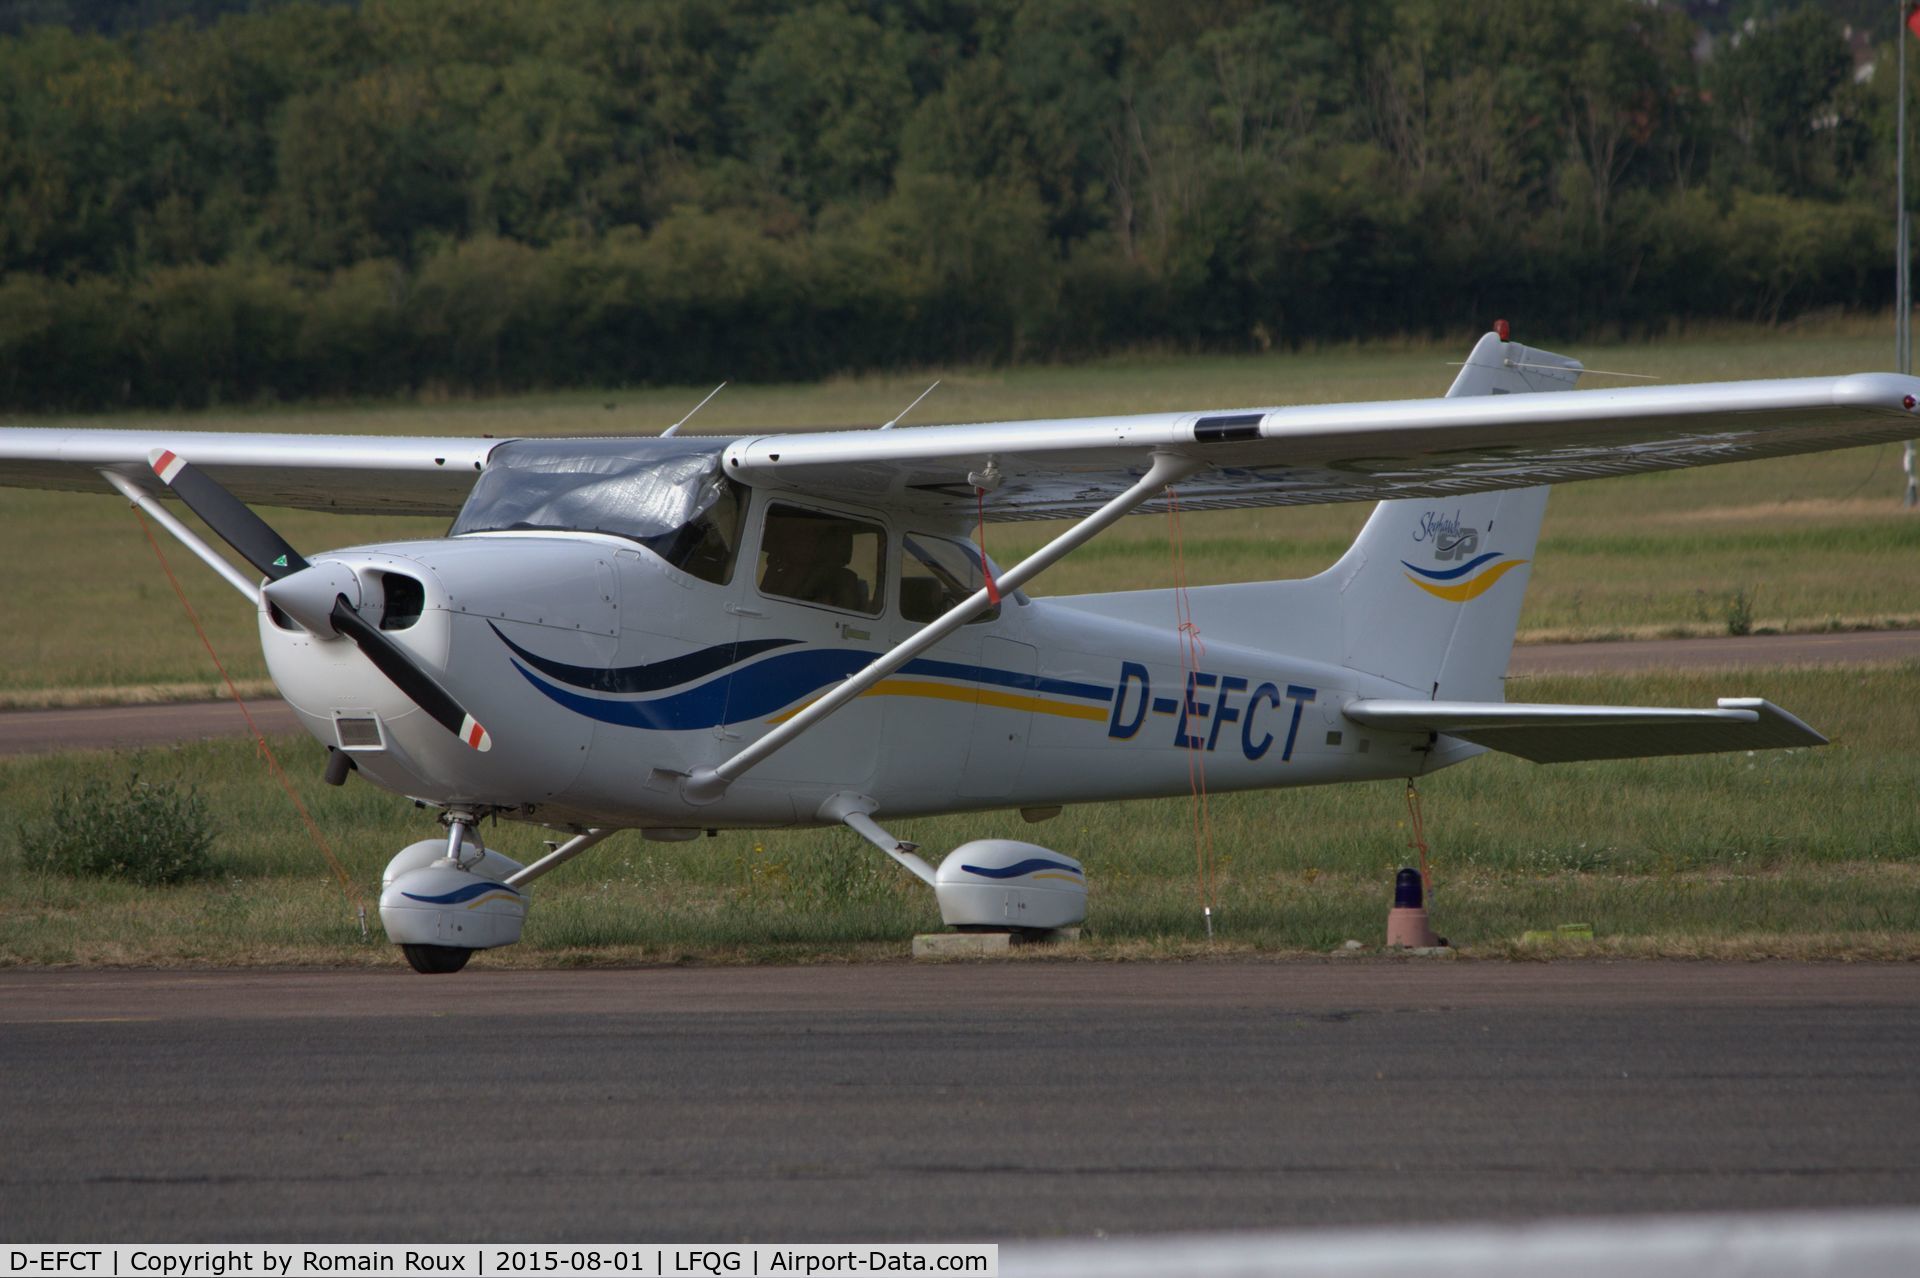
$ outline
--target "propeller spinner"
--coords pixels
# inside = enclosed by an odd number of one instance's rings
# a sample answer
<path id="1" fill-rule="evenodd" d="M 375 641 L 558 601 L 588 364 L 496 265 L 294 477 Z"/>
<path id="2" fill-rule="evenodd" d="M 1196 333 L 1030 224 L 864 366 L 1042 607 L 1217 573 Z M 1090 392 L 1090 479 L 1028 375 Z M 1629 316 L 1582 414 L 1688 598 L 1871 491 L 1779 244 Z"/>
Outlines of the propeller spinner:
<path id="1" fill-rule="evenodd" d="M 406 650 L 357 611 L 358 579 L 347 567 L 333 563 L 311 564 L 250 508 L 200 470 L 170 450 L 155 450 L 149 460 L 156 475 L 221 538 L 269 580 L 263 591 L 268 601 L 324 640 L 342 636 L 354 642 L 373 665 L 421 709 L 476 752 L 491 749 L 491 734 L 427 671 L 417 664 Z"/>

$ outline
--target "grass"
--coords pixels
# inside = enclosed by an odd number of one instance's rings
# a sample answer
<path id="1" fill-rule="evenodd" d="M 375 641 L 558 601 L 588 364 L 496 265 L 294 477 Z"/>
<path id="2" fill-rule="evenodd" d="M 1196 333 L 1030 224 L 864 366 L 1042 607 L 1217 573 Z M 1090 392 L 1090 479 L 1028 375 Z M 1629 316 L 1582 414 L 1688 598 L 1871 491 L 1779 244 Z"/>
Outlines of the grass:
<path id="1" fill-rule="evenodd" d="M 1899 450 L 1887 447 L 1563 486 L 1553 497 L 1521 624 L 1525 640 L 1723 633 L 1740 599 L 1755 632 L 1920 624 L 1920 521 L 1898 507 Z M 836 379 L 814 386 L 731 386 L 694 421 L 714 433 L 878 423 L 891 417 L 938 374 L 943 384 L 909 423 L 1439 395 L 1469 340 L 1384 343 L 1239 358 L 1129 355 L 1069 368 L 978 369 Z M 123 501 L 85 495 L 0 489 L 0 520 L 10 552 L 0 570 L 0 590 L 14 602 L 0 631 L 0 705 L 72 704 L 202 692 L 214 677 L 206 655 Z M 190 414 L 20 420 L 7 424 L 475 435 L 655 432 L 690 409 L 706 388 L 653 388 L 445 403 L 289 407 Z M 1855 371 L 1891 364 L 1882 322 L 1842 318 L 1784 330 L 1716 329 L 1662 342 L 1565 347 L 1595 367 L 1643 372 L 1678 381 Z M 1188 516 L 1189 579 L 1193 584 L 1307 575 L 1329 565 L 1356 533 L 1367 507 L 1345 505 Z M 1138 588 L 1170 581 L 1163 521 L 1126 521 L 1040 579 L 1035 594 Z M 252 613 L 214 575 L 169 541 L 165 546 L 217 650 L 240 679 L 263 678 Z M 309 549 L 441 533 L 440 519 L 342 517 L 310 512 L 264 511 L 295 545 Z M 1010 562 L 1052 533 L 1044 524 L 994 528 L 989 548 Z"/>
<path id="2" fill-rule="evenodd" d="M 1920 665 L 1892 667 L 1682 675 L 1524 679 L 1511 695 L 1536 700 L 1709 704 L 1713 695 L 1762 692 L 1833 736 L 1827 749 L 1540 767 L 1491 755 L 1420 784 L 1436 872 L 1435 921 L 1467 956 L 1645 955 L 1920 959 L 1920 728 L 1910 710 Z M 1204 940 L 1187 801 L 1079 807 L 1038 828 L 1007 812 L 903 822 L 897 831 L 939 855 L 968 838 L 1002 836 L 1041 841 L 1086 860 L 1093 892 L 1084 956 L 1124 958 L 1327 952 L 1349 938 L 1378 943 L 1394 870 L 1410 856 L 1402 785 L 1378 783 L 1214 798 L 1216 942 Z M 156 889 L 28 871 L 19 847 L 0 847 L 0 964 L 391 964 L 375 921 L 372 944 L 249 744 L 210 743 L 134 756 L 87 753 L 0 759 L 0 809 L 29 824 L 49 817 L 60 791 L 135 768 L 148 782 L 197 786 L 221 831 L 212 882 Z M 939 926 L 930 893 L 845 830 L 734 834 L 687 844 L 655 844 L 624 834 L 538 884 L 524 944 L 478 961 L 512 966 L 618 962 L 842 961 L 899 956 L 909 935 Z M 336 791 L 319 783 L 320 748 L 291 739 L 276 746 L 360 892 L 371 898 L 389 855 L 437 828 L 408 804 L 357 782 Z M 524 861 L 540 853 L 540 830 L 501 825 L 485 831 L 489 844 Z M 1522 934 L 1573 921 L 1592 923 L 1594 940 L 1529 943 Z"/>

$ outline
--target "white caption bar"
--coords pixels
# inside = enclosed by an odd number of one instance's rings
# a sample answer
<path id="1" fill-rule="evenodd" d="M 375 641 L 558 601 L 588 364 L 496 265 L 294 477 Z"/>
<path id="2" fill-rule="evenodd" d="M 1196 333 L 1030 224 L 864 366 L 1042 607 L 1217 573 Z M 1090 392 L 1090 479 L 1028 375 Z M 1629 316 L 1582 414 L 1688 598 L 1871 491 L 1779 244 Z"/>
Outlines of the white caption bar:
<path id="1" fill-rule="evenodd" d="M 651 1278 L 818 1278 L 825 1275 L 939 1274 L 999 1278 L 999 1246 L 990 1244 L 596 1245 L 495 1244 L 450 1246 L 278 1244 L 192 1245 L 105 1244 L 94 1246 L 9 1246 L 0 1255 L 3 1278 L 92 1278 L 96 1275 L 134 1275 L 143 1278 L 227 1278 L 231 1275 L 307 1278 L 340 1275 L 464 1275 L 470 1278 L 511 1278 L 523 1275 L 647 1275 Z"/>

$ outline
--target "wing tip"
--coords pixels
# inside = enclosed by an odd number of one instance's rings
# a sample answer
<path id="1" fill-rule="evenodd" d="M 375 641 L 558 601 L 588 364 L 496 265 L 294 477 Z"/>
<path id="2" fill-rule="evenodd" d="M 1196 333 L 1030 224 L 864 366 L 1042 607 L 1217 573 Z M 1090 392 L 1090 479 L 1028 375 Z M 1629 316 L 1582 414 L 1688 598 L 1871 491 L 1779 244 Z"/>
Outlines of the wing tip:
<path id="1" fill-rule="evenodd" d="M 1853 408 L 1878 409 L 1920 417 L 1920 376 L 1889 372 L 1862 372 L 1843 376 L 1835 380 L 1832 393 L 1835 404 Z"/>

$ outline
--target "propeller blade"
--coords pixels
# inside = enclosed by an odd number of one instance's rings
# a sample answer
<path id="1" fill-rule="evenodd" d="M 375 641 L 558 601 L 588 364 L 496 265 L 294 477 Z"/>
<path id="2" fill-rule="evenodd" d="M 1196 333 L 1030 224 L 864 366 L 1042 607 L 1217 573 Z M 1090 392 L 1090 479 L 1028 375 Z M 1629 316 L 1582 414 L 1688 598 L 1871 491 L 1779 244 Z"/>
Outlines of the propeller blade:
<path id="1" fill-rule="evenodd" d="M 469 713 L 429 674 L 417 665 L 401 646 L 359 614 L 343 594 L 337 597 L 329 619 L 336 631 L 354 641 L 373 664 L 395 685 L 433 718 L 472 749 L 484 753 L 491 749 L 491 737 L 480 723 Z"/>
<path id="2" fill-rule="evenodd" d="M 169 450 L 159 449 L 150 453 L 150 465 L 158 477 L 219 536 L 264 576 L 275 581 L 306 568 L 309 563 L 258 515 L 203 472 Z"/>

